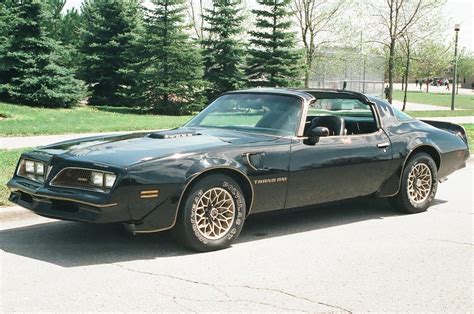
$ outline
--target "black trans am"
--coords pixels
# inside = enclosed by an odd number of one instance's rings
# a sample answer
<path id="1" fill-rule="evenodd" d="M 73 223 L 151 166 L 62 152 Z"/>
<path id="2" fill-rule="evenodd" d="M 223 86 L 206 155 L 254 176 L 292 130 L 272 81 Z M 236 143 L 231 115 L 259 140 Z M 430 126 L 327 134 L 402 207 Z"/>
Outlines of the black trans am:
<path id="1" fill-rule="evenodd" d="M 253 89 L 230 92 L 222 95 L 183 127 L 163 131 L 91 137 L 48 145 L 22 154 L 13 177 L 8 183 L 11 201 L 46 217 L 96 223 L 126 223 L 136 234 L 172 229 L 185 245 L 195 250 L 204 251 L 227 248 L 238 236 L 249 214 L 288 208 L 294 208 L 368 195 L 388 198 L 395 207 L 409 213 L 425 212 L 434 199 L 438 186 L 448 175 L 465 166 L 469 153 L 465 130 L 457 124 L 416 120 L 380 99 L 349 91 L 323 90 Z"/>

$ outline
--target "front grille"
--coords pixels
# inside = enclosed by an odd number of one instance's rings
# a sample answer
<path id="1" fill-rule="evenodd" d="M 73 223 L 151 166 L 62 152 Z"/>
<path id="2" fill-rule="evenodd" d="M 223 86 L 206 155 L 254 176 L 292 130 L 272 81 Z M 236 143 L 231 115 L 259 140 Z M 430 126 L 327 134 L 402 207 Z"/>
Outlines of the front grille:
<path id="1" fill-rule="evenodd" d="M 97 190 L 101 191 L 103 190 L 92 185 L 91 180 L 91 176 L 92 170 L 85 169 L 79 168 L 67 168 L 62 170 L 59 174 L 55 176 L 49 185 L 55 186 L 75 188 L 91 190 Z"/>
<path id="2" fill-rule="evenodd" d="M 105 187 L 105 176 L 111 175 L 115 177 L 114 173 L 97 170 L 84 168 L 73 167 L 69 167 L 63 169 L 53 178 L 49 184 L 52 186 L 80 189 L 101 192 L 106 193 L 110 192 L 110 187 Z M 101 173 L 103 176 L 103 182 L 102 186 L 94 185 L 92 179 L 94 173 Z"/>

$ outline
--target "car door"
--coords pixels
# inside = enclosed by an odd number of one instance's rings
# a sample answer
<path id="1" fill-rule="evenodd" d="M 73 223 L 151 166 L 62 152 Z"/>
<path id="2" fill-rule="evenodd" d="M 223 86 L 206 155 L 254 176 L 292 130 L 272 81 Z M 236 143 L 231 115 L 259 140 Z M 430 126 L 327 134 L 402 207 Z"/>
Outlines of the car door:
<path id="1" fill-rule="evenodd" d="M 291 149 L 291 158 L 289 168 L 289 182 L 286 208 L 291 208 L 334 201 L 367 195 L 376 192 L 388 176 L 392 155 L 390 141 L 384 131 L 377 126 L 375 131 L 369 133 L 353 134 L 337 136 L 320 137 L 318 142 L 313 145 L 306 144 L 303 138 L 294 139 Z M 350 121 L 349 115 L 345 120 Z"/>

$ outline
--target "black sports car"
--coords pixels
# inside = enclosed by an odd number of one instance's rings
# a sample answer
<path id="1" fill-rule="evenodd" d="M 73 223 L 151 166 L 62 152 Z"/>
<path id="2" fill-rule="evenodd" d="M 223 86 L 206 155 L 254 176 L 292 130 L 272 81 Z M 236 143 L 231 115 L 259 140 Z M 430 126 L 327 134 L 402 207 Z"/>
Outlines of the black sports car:
<path id="1" fill-rule="evenodd" d="M 300 207 L 368 195 L 388 198 L 395 207 L 410 213 L 424 212 L 434 199 L 439 182 L 456 170 L 464 167 L 469 154 L 466 132 L 461 126 L 449 123 L 416 120 L 380 99 L 349 91 L 325 90 L 253 89 L 225 93 L 181 128 L 163 131 L 92 137 L 45 146 L 23 154 L 20 159 L 14 177 L 7 183 L 11 191 L 10 200 L 43 216 L 60 219 L 98 223 L 125 223 L 137 234 L 172 229 L 189 248 L 202 251 L 219 249 L 229 246 L 238 236 L 249 214 L 279 209 Z"/>

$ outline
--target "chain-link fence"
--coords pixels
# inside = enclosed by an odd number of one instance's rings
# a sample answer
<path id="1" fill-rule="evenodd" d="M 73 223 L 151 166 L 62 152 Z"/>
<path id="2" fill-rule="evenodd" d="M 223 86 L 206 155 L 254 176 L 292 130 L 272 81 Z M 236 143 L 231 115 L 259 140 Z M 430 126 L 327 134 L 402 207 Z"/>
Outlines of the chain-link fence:
<path id="1" fill-rule="evenodd" d="M 310 80 L 310 88 L 322 88 L 343 89 L 345 84 L 345 89 L 349 90 L 377 96 L 383 96 L 384 86 L 384 62 L 383 58 L 367 55 L 351 49 L 333 49 L 321 53 L 313 70 L 313 75 Z"/>

